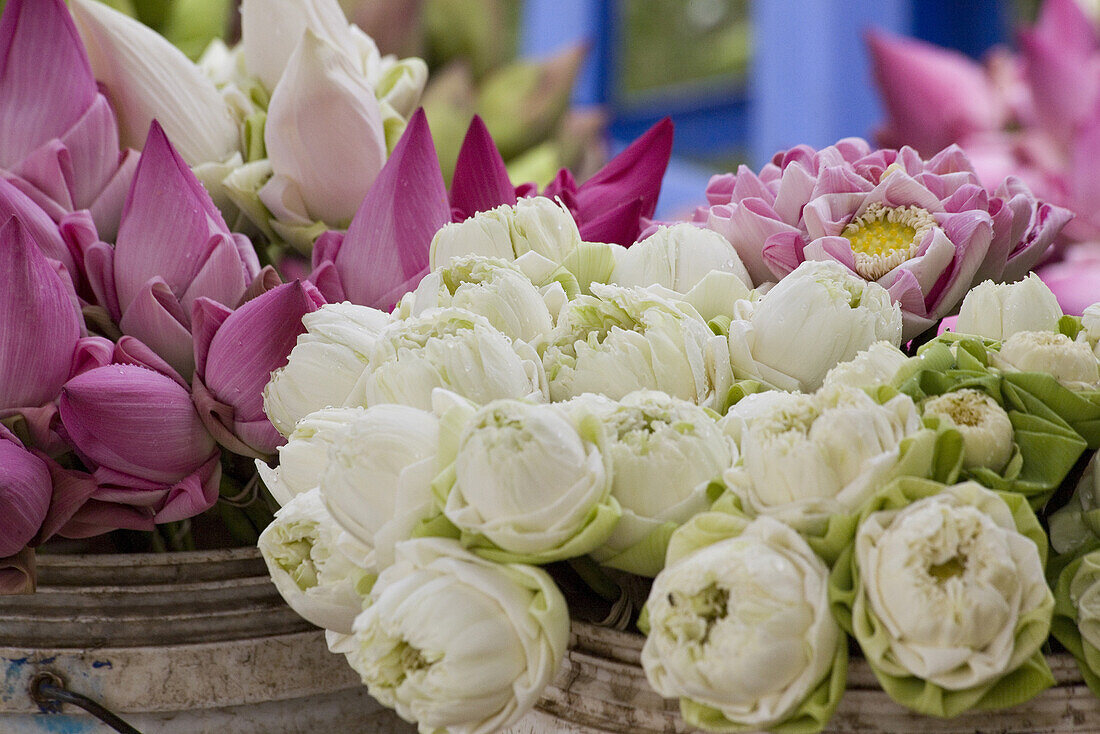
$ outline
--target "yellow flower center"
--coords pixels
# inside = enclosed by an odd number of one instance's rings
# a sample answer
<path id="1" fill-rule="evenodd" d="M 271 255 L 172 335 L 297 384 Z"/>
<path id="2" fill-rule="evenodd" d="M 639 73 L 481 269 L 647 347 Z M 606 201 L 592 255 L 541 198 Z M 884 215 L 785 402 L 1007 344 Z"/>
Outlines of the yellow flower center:
<path id="1" fill-rule="evenodd" d="M 855 271 L 867 280 L 876 280 L 902 263 L 914 257 L 925 234 L 937 225 L 931 213 L 920 207 L 914 206 L 889 207 L 873 202 L 862 215 L 853 219 L 840 234 L 850 241 L 855 261 Z"/>

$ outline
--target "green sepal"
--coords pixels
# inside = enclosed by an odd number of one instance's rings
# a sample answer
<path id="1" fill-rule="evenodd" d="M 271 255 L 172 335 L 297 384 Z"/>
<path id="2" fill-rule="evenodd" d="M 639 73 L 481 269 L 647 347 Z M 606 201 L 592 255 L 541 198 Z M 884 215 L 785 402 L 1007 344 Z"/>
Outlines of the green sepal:
<path id="1" fill-rule="evenodd" d="M 267 112 L 260 110 L 247 116 L 244 121 L 242 132 L 246 162 L 251 162 L 267 158 L 264 136 Z"/>
<path id="2" fill-rule="evenodd" d="M 1078 625 L 1078 611 L 1072 597 L 1071 589 L 1079 572 L 1092 573 L 1097 579 L 1092 583 L 1100 583 L 1100 550 L 1094 550 L 1075 559 L 1060 572 L 1054 590 L 1055 604 L 1051 632 L 1056 639 L 1074 656 L 1086 685 L 1096 696 L 1100 698 L 1100 651 L 1083 638 Z"/>
<path id="3" fill-rule="evenodd" d="M 565 269 L 575 276 L 581 293 L 585 295 L 591 295 L 590 287 L 592 283 L 607 283 L 614 269 L 616 261 L 616 249 L 620 246 L 604 243 L 580 242 L 565 258 L 562 265 Z"/>
<path id="4" fill-rule="evenodd" d="M 640 541 L 632 546 L 611 556 L 598 558 L 601 565 L 653 579 L 664 568 L 668 542 L 680 524 L 669 521 L 658 525 Z M 599 554 L 594 552 L 594 557 Z"/>

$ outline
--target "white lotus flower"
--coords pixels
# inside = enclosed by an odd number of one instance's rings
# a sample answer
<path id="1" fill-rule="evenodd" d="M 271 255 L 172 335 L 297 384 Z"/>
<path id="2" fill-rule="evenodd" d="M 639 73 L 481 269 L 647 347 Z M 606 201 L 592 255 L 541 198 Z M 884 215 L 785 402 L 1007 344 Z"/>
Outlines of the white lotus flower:
<path id="1" fill-rule="evenodd" d="M 452 258 L 448 265 L 426 276 L 412 294 L 404 299 L 398 310 L 407 310 L 409 315 L 418 316 L 429 308 L 455 306 L 485 316 L 494 327 L 511 338 L 532 343 L 549 332 L 553 326 L 553 318 L 544 296 L 518 267 L 508 260 L 480 255 L 466 255 Z"/>
<path id="2" fill-rule="evenodd" d="M 628 248 L 616 263 L 609 282 L 625 286 L 642 286 L 659 285 L 685 295 L 712 271 L 733 273 L 744 286 L 741 297 L 747 297 L 752 285 L 751 279 L 735 250 L 726 238 L 714 231 L 683 223 L 668 227 L 660 226 L 655 233 Z"/>
<path id="3" fill-rule="evenodd" d="M 524 342 L 514 342 L 492 326 L 486 318 L 460 308 L 450 307 L 426 311 L 419 316 L 393 323 L 382 331 L 371 355 L 369 367 L 356 389 L 368 406 L 384 403 L 398 403 L 430 410 L 432 390 L 440 386 L 482 405 L 498 398 L 519 398 L 546 399 L 545 378 L 537 353 Z"/>
<path id="4" fill-rule="evenodd" d="M 1088 388 L 1100 386 L 1100 360 L 1089 347 L 1087 342 L 1073 341 L 1063 334 L 1043 331 L 1025 331 L 1015 333 L 1003 343 L 999 352 L 992 354 L 993 365 L 1011 371 L 1047 373 L 1069 388 Z"/>
<path id="5" fill-rule="evenodd" d="M 756 303 L 748 320 L 736 320 L 729 327 L 729 347 L 734 371 L 738 376 L 761 379 L 781 389 L 811 391 L 820 387 L 827 372 L 836 365 L 850 360 L 877 341 L 885 340 L 899 347 L 902 336 L 901 308 L 892 302 L 886 289 L 876 283 L 863 280 L 835 261 L 822 262 L 806 261 L 783 279 Z"/>
<path id="6" fill-rule="evenodd" d="M 447 224 L 437 232 L 432 241 L 429 259 L 432 272 L 446 266 L 453 257 L 474 254 L 513 260 L 528 252 L 534 252 L 559 265 L 581 242 L 578 227 L 572 216 L 565 207 L 548 198 L 535 196 L 521 199 L 513 206 L 504 205 L 476 214 L 463 222 Z"/>
<path id="7" fill-rule="evenodd" d="M 482 536 L 506 554 L 544 561 L 583 555 L 605 541 L 619 516 L 619 507 L 610 499 L 611 479 L 609 460 L 602 451 L 606 436 L 596 417 L 550 404 L 534 404 L 510 400 L 497 400 L 480 409 L 469 420 L 458 443 L 450 486 L 442 488 L 446 495 L 444 514 L 457 528 Z"/>
<path id="8" fill-rule="evenodd" d="M 986 281 L 973 288 L 963 300 L 955 329 L 959 333 L 976 335 L 995 340 L 1003 340 L 1018 332 L 1025 331 L 1057 331 L 1059 320 L 1063 314 L 1056 297 L 1037 275 L 1033 273 L 1016 283 L 1002 284 Z"/>
<path id="9" fill-rule="evenodd" d="M 757 518 L 740 535 L 708 545 L 671 564 L 657 577 L 646 605 L 650 630 L 640 657 L 650 685 L 663 696 L 684 698 L 717 710 L 740 729 L 767 729 L 787 719 L 829 674 L 843 636 L 829 609 L 828 570 L 800 536 L 788 527 L 770 518 Z"/>
<path id="10" fill-rule="evenodd" d="M 454 541 L 438 538 L 424 538 L 399 544 L 396 563 L 381 574 L 372 590 L 370 606 L 356 619 L 348 659 L 376 700 L 394 708 L 402 718 L 419 723 L 420 731 L 459 734 L 491 734 L 512 725 L 531 709 L 555 674 L 567 649 L 570 621 L 565 600 L 544 571 L 528 565 L 494 563 L 474 556 Z"/>
<path id="11" fill-rule="evenodd" d="M 240 145 L 238 124 L 214 84 L 180 51 L 162 36 L 138 21 L 96 0 L 73 0 L 71 4 L 73 16 L 88 53 L 94 77 L 105 86 L 118 119 L 121 146 L 140 150 L 143 146 L 152 121 L 157 120 L 180 155 L 191 166 L 209 162 L 222 163 L 238 152 Z"/>
<path id="12" fill-rule="evenodd" d="M 279 464 L 274 470 L 261 460 L 256 460 L 256 466 L 263 481 L 274 499 L 282 506 L 287 505 L 294 497 L 318 487 L 329 462 L 329 450 L 335 439 L 365 413 L 361 407 L 347 408 L 324 408 L 308 415 L 298 422 L 283 446 L 279 447 Z"/>
<path id="13" fill-rule="evenodd" d="M 986 467 L 998 473 L 1003 470 L 1012 456 L 1014 445 L 1014 430 L 1008 414 L 996 401 L 982 391 L 973 389 L 961 389 L 924 400 L 922 410 L 924 415 L 934 415 L 947 420 L 962 435 L 964 446 L 964 468 Z"/>
<path id="14" fill-rule="evenodd" d="M 673 396 L 703 405 L 719 407 L 732 383 L 725 339 L 715 335 L 689 304 L 664 298 L 644 288 L 592 284 L 593 295 L 574 298 L 559 314 L 557 327 L 549 336 L 543 359 L 552 400 L 563 400 L 588 392 L 601 394 L 617 399 L 637 390 L 660 390 Z"/>
<path id="15" fill-rule="evenodd" d="M 280 220 L 299 218 L 301 225 L 320 220 L 332 226 L 344 226 L 350 221 L 388 157 L 381 109 L 373 89 L 341 50 L 307 30 L 291 56 L 281 79 L 272 94 L 263 136 L 274 176 L 258 191 L 261 201 Z"/>
<path id="16" fill-rule="evenodd" d="M 352 631 L 352 623 L 362 610 L 363 597 L 375 576 L 368 570 L 367 557 L 370 550 L 355 541 L 338 527 L 325 508 L 318 489 L 297 496 L 277 512 L 273 521 L 261 534 L 257 544 L 265 560 L 273 582 L 288 605 L 303 618 L 320 627 L 347 634 Z"/>
<path id="17" fill-rule="evenodd" d="M 303 417 L 325 407 L 350 405 L 353 400 L 353 390 L 366 368 L 370 353 L 382 329 L 393 321 L 390 315 L 376 309 L 344 302 L 326 305 L 302 318 L 306 332 L 299 336 L 285 366 L 275 371 L 264 391 L 264 410 L 269 418 L 282 435 L 289 436 Z"/>
<path id="18" fill-rule="evenodd" d="M 923 428 L 913 400 L 902 393 L 881 405 L 861 389 L 839 386 L 811 395 L 775 393 L 762 401 L 761 409 L 744 417 L 740 440 L 741 462 L 723 475 L 726 484 L 740 499 L 749 516 L 772 515 L 802 532 L 818 532 L 831 514 L 852 512 L 879 487 L 898 462 L 900 442 Z"/>
<path id="19" fill-rule="evenodd" d="M 435 515 L 430 485 L 438 470 L 439 421 L 432 413 L 401 405 L 379 405 L 366 410 L 341 431 L 330 438 L 329 462 L 319 484 L 325 504 L 338 524 L 359 542 L 371 549 L 368 559 L 371 568 L 381 570 L 391 564 L 394 544 L 410 536 L 417 524 Z"/>
<path id="20" fill-rule="evenodd" d="M 240 9 L 242 44 L 247 70 L 261 81 L 269 91 L 275 89 L 304 33 L 308 32 L 336 47 L 351 57 L 357 55 L 357 39 L 353 39 L 348 22 L 337 0 L 242 0 Z"/>
<path id="21" fill-rule="evenodd" d="M 587 406 L 600 418 L 608 432 L 608 442 L 604 451 L 610 460 L 613 479 L 612 494 L 622 507 L 622 516 L 605 544 L 591 554 L 597 561 L 641 575 L 654 576 L 663 566 L 666 535 L 650 547 L 639 547 L 657 530 L 671 531 L 665 526 L 681 524 L 708 507 L 707 489 L 710 482 L 718 479 L 734 462 L 736 447 L 718 426 L 714 414 L 691 403 L 654 391 L 638 391 L 616 402 L 590 395 L 581 396 L 570 403 Z"/>
<path id="22" fill-rule="evenodd" d="M 1084 641 L 1094 649 L 1100 650 L 1100 578 L 1097 574 L 1094 552 L 1087 556 L 1093 563 L 1083 563 L 1074 575 L 1070 585 L 1070 598 L 1076 608 L 1078 629 Z M 1086 647 L 1086 657 L 1090 654 Z M 1095 663 L 1092 668 L 1095 672 Z"/>
<path id="23" fill-rule="evenodd" d="M 838 364 L 827 373 L 823 383 L 825 387 L 840 385 L 866 389 L 890 383 L 909 358 L 897 347 L 888 341 L 878 341 L 856 355 L 854 359 Z"/>
<path id="24" fill-rule="evenodd" d="M 1010 507 L 996 494 L 972 482 L 953 486 L 901 509 L 871 513 L 860 525 L 855 540 L 855 554 L 860 573 L 861 589 L 852 612 L 858 616 L 867 607 L 890 644 L 888 657 L 910 674 L 949 690 L 967 689 L 998 679 L 1030 658 L 1045 640 L 1045 634 L 1028 645 L 1016 645 L 1017 624 L 1023 616 L 1053 602 L 1036 543 L 1018 531 Z"/>

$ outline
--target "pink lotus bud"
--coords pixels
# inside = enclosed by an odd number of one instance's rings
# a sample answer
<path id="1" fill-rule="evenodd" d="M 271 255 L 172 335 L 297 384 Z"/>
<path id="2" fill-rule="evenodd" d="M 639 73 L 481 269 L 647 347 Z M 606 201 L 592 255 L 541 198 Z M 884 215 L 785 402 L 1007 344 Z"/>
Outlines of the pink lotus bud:
<path id="1" fill-rule="evenodd" d="M 431 239 L 439 228 L 450 221 L 451 212 L 435 149 L 423 109 L 412 116 L 403 135 L 361 204 L 343 238 L 323 235 L 315 246 L 311 279 L 329 301 L 348 300 L 356 304 L 389 310 L 403 294 L 413 289 L 427 272 Z"/>
<path id="2" fill-rule="evenodd" d="M 0 409 L 35 407 L 51 402 L 58 396 L 68 376 L 74 350 L 80 337 L 81 319 L 71 291 L 31 237 L 31 230 L 13 217 L 0 227 L 0 322 L 3 326 L 0 330 Z"/>
<path id="3" fill-rule="evenodd" d="M 216 443 L 203 426 L 187 391 L 171 378 L 137 365 L 113 364 L 88 371 L 71 379 L 63 386 L 59 408 L 64 429 L 79 455 L 91 466 L 101 484 L 108 482 L 142 490 L 161 490 L 184 480 L 218 455 Z"/>
<path id="4" fill-rule="evenodd" d="M 98 299 L 126 332 L 142 340 L 187 378 L 193 370 L 190 318 L 192 304 L 201 296 L 231 307 L 237 305 L 260 269 L 257 257 L 247 238 L 231 233 L 205 189 L 169 142 L 160 126 L 154 121 L 129 193 L 115 249 L 101 243 L 90 250 L 87 259 L 89 278 Z"/>
<path id="5" fill-rule="evenodd" d="M 64 0 L 11 0 L 6 6 L 0 26 L 0 140 L 0 166 L 14 183 L 58 222 L 65 213 L 88 208 L 105 236 L 111 236 L 117 224 L 124 191 L 132 174 L 135 156 L 130 152 L 120 155 L 117 121 L 106 99 L 99 91 L 84 48 Z"/>
<path id="6" fill-rule="evenodd" d="M 320 307 L 325 301 L 313 286 L 296 281 L 275 288 L 231 311 L 208 299 L 199 299 L 193 313 L 196 371 L 192 382 L 195 400 L 205 425 L 220 443 L 234 453 L 262 458 L 272 454 L 285 440 L 270 422 L 263 410 L 263 391 L 273 371 L 285 366 L 299 334 L 305 332 L 301 317 Z"/>

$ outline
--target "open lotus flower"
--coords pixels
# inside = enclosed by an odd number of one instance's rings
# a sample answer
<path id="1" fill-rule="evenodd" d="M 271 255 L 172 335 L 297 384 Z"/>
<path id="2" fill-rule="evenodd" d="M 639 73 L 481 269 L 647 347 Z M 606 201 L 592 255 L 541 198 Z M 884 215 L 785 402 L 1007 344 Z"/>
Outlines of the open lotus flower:
<path id="1" fill-rule="evenodd" d="M 208 298 L 198 298 L 193 308 L 192 317 L 195 329 L 195 370 L 192 387 L 202 420 L 218 442 L 236 454 L 261 458 L 269 457 L 285 440 L 265 414 L 263 408 L 263 392 L 273 371 L 284 367 L 299 335 L 305 331 L 303 316 L 318 309 L 325 302 L 313 287 L 295 281 L 277 287 L 244 304 L 234 311 Z"/>
<path id="2" fill-rule="evenodd" d="M 903 338 L 908 341 L 954 311 L 973 283 L 987 279 L 1012 281 L 1022 276 L 1036 263 L 1072 215 L 1064 209 L 1037 201 L 1022 182 L 1008 178 L 993 196 L 983 188 L 963 152 L 953 145 L 926 162 L 912 148 L 873 150 L 861 139 L 846 139 L 819 151 L 803 146 L 779 153 L 757 174 L 746 168 L 712 178 L 707 190 L 708 206 L 697 211 L 696 220 L 728 237 L 756 285 L 784 277 L 805 260 L 835 260 L 863 279 L 881 284 L 903 311 Z"/>
<path id="3" fill-rule="evenodd" d="M 219 455 L 216 442 L 203 425 L 189 395 L 178 375 L 161 373 L 137 364 L 108 364 L 77 375 L 63 386 L 59 408 L 64 432 L 98 485 L 78 516 L 88 535 L 120 527 L 150 530 L 153 523 L 183 520 L 207 509 L 217 500 L 220 477 Z"/>
<path id="4" fill-rule="evenodd" d="M 154 121 L 127 200 L 115 248 L 100 242 L 89 248 L 86 259 L 90 279 L 97 298 L 124 333 L 134 335 L 149 345 L 187 379 L 194 369 L 191 333 L 191 309 L 200 296 L 234 308 L 259 272 L 259 264 L 251 243 L 242 235 L 232 234 L 206 191 L 170 142 L 159 124 Z"/>
<path id="5" fill-rule="evenodd" d="M 314 248 L 312 280 L 329 301 L 349 300 L 357 304 L 389 310 L 407 292 L 413 289 L 428 271 L 430 245 L 435 232 L 451 219 L 446 191 L 425 115 L 419 110 L 411 119 L 404 134 L 356 213 L 345 236 L 332 230 L 321 237 Z"/>
<path id="6" fill-rule="evenodd" d="M 1038 271 L 1038 275 L 1054 293 L 1062 310 L 1067 314 L 1082 315 L 1088 306 L 1100 299 L 1100 242 L 1076 244 L 1067 250 L 1062 261 L 1041 267 Z"/>
<path id="7" fill-rule="evenodd" d="M 63 0 L 13 0 L 6 5 L 0 27 L 0 131 L 0 175 L 26 194 L 56 221 L 61 222 L 78 210 L 89 210 L 102 236 L 113 237 L 137 157 L 133 150 L 120 151 L 117 122 L 107 99 L 98 89 L 83 46 Z"/>

